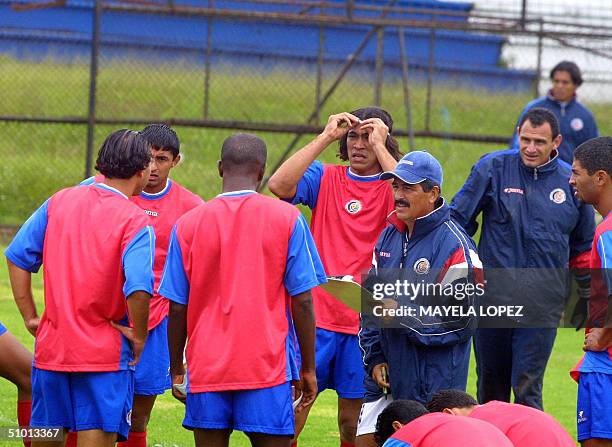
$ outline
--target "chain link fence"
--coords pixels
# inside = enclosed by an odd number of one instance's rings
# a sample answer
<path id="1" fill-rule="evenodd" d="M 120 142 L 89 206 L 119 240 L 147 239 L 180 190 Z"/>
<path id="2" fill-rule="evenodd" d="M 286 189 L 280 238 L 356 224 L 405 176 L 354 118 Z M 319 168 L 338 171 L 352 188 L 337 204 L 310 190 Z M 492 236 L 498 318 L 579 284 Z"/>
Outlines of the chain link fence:
<path id="1" fill-rule="evenodd" d="M 0 0 L 0 132 L 4 163 L 0 163 L 0 225 L 19 225 L 50 194 L 91 174 L 97 148 L 109 132 L 120 127 L 139 129 L 151 122 L 166 122 L 176 127 L 186 159 L 172 172 L 175 179 L 207 199 L 220 191 L 215 165 L 223 139 L 235 131 L 255 132 L 266 140 L 269 150 L 269 173 L 291 152 L 307 142 L 324 125 L 329 114 L 377 103 L 392 113 L 402 150 L 426 147 L 441 159 L 445 168 L 445 194 L 449 197 L 461 186 L 472 163 L 484 153 L 505 147 L 524 104 L 549 88 L 548 71 L 561 59 L 576 59 L 586 76 L 579 94 L 595 114 L 602 133 L 610 133 L 612 29 L 597 25 L 562 26 L 557 19 L 521 13 L 524 2 L 516 1 L 517 8 L 509 10 L 475 7 L 458 2 L 396 1 L 291 1 L 262 0 L 178 2 L 87 2 L 70 0 L 47 4 Z M 323 155 L 328 162 L 335 159 L 334 147 Z"/>

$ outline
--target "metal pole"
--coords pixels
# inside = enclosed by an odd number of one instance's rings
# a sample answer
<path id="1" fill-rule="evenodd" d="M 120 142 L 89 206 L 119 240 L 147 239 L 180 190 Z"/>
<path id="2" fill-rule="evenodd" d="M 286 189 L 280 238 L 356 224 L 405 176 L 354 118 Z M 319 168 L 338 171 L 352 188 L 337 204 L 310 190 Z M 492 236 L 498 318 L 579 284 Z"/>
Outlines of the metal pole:
<path id="1" fill-rule="evenodd" d="M 317 61 L 316 83 L 315 90 L 315 119 L 317 123 L 320 122 L 320 113 L 321 95 L 323 76 L 324 48 L 325 39 L 324 28 L 323 26 L 319 26 L 319 43 Z"/>
<path id="2" fill-rule="evenodd" d="M 87 130 L 85 178 L 89 178 L 92 174 L 93 149 L 95 124 L 96 118 L 96 96 L 99 52 L 100 42 L 100 21 L 102 10 L 102 0 L 95 0 L 94 4 L 92 22 L 92 34 L 91 49 L 90 72 L 89 95 L 89 102 L 87 126 Z"/>
<path id="3" fill-rule="evenodd" d="M 213 27 L 212 17 L 207 18 L 207 34 L 205 62 L 204 96 L 204 109 L 203 114 L 205 120 L 209 118 L 210 78 L 211 66 L 212 44 L 212 25 Z M 208 0 L 208 4 L 209 8 L 214 8 L 214 0 Z"/>
<path id="4" fill-rule="evenodd" d="M 400 58 L 402 69 L 402 82 L 404 97 L 404 105 L 406 114 L 407 126 L 409 138 L 409 150 L 411 151 L 415 150 L 414 134 L 414 130 L 412 118 L 411 101 L 410 97 L 409 80 L 408 65 L 405 39 L 404 28 L 399 27 L 398 31 L 400 50 Z"/>
<path id="5" fill-rule="evenodd" d="M 522 0 L 521 15 L 521 28 L 524 30 L 526 26 L 527 12 L 527 0 Z"/>
<path id="6" fill-rule="evenodd" d="M 540 96 L 540 85 L 542 66 L 543 37 L 544 37 L 543 29 L 544 25 L 543 20 L 540 16 L 539 23 L 538 43 L 537 48 L 537 76 L 535 84 L 534 93 L 534 97 L 537 98 Z"/>
<path id="7" fill-rule="evenodd" d="M 435 26 L 430 29 L 429 50 L 428 72 L 427 83 L 427 94 L 425 116 L 425 127 L 426 131 L 430 131 L 431 112 L 432 102 L 432 95 L 434 67 L 434 57 L 436 34 Z"/>
<path id="8" fill-rule="evenodd" d="M 380 106 L 382 101 L 383 71 L 384 65 L 384 27 L 380 27 L 377 33 L 377 48 L 376 53 L 375 68 L 374 103 L 376 106 Z"/>

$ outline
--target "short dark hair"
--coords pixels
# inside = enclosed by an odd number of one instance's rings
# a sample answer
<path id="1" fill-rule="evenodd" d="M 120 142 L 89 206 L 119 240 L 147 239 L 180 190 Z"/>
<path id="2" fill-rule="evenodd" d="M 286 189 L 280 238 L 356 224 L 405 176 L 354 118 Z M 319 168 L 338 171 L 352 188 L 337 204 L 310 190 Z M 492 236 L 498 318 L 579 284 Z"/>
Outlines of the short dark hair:
<path id="1" fill-rule="evenodd" d="M 593 138 L 583 143 L 574 150 L 574 159 L 580 162 L 580 163 L 587 171 L 589 175 L 593 175 L 597 171 L 602 170 L 612 177 L 612 137 L 599 137 Z"/>
<path id="2" fill-rule="evenodd" d="M 436 392 L 432 397 L 430 401 L 425 405 L 429 412 L 441 412 L 446 408 L 469 408 L 478 405 L 478 402 L 469 394 L 463 391 L 455 389 L 449 389 Z"/>
<path id="3" fill-rule="evenodd" d="M 171 151 L 174 159 L 178 156 L 180 149 L 180 141 L 175 131 L 167 125 L 162 123 L 157 123 L 146 126 L 140 133 L 155 149 Z"/>
<path id="4" fill-rule="evenodd" d="M 552 133 L 552 137 L 553 141 L 560 133 L 559 127 L 559 123 L 556 117 L 552 112 L 547 109 L 541 107 L 537 107 L 528 110 L 522 117 L 519 123 L 519 129 L 521 129 L 524 123 L 528 120 L 535 127 L 540 127 L 545 123 L 549 123 Z"/>
<path id="5" fill-rule="evenodd" d="M 429 412 L 420 402 L 412 400 L 396 400 L 388 405 L 380 414 L 378 417 L 376 425 L 375 439 L 378 445 L 382 446 L 387 439 L 395 432 L 392 424 L 395 421 L 406 424 L 419 417 Z"/>
<path id="6" fill-rule="evenodd" d="M 423 192 L 431 192 L 434 186 L 438 186 L 441 193 L 441 188 L 439 184 L 432 181 L 433 180 L 426 179 L 419 183 L 421 185 Z"/>
<path id="7" fill-rule="evenodd" d="M 362 120 L 373 118 L 380 118 L 389 129 L 389 133 L 386 140 L 385 145 L 388 151 L 395 160 L 400 160 L 403 155 L 399 148 L 399 143 L 391 134 L 393 126 L 393 121 L 390 114 L 385 110 L 378 107 L 370 106 L 349 112 Z M 337 155 L 342 161 L 349 161 L 347 143 L 348 132 L 339 140 L 339 149 Z"/>
<path id="8" fill-rule="evenodd" d="M 150 145 L 144 137 L 135 131 L 127 129 L 121 129 L 110 134 L 105 140 L 99 150 L 96 162 L 95 168 L 107 178 L 128 179 L 132 177 L 139 172 L 147 168 L 151 161 L 151 152 Z"/>
<path id="9" fill-rule="evenodd" d="M 583 79 L 581 74 L 581 70 L 579 68 L 574 62 L 568 61 L 563 61 L 557 64 L 550 72 L 550 77 L 551 81 L 554 77 L 554 74 L 558 71 L 565 71 L 569 73 L 573 83 L 577 86 L 579 86 L 583 83 Z"/>
<path id="10" fill-rule="evenodd" d="M 260 138 L 251 134 L 238 133 L 228 137 L 223 143 L 221 153 L 221 160 L 226 168 L 241 168 L 247 170 L 258 170 L 265 166 L 267 158 L 267 148 L 265 142 Z"/>

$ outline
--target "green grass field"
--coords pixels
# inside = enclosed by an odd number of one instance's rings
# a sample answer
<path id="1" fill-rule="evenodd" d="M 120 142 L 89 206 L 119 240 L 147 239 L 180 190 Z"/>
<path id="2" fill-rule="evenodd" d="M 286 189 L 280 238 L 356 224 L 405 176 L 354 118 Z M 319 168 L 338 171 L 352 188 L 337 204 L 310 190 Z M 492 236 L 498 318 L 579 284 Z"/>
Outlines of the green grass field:
<path id="1" fill-rule="evenodd" d="M 2 162 L 0 169 L 0 224 L 20 224 L 38 205 L 59 188 L 78 183 L 83 177 L 86 127 L 79 125 L 30 124 L 0 122 Z M 102 60 L 98 96 L 98 117 L 122 118 L 142 117 L 154 121 L 170 118 L 196 119 L 202 116 L 203 92 L 202 68 L 136 64 L 120 65 Z M 314 104 L 314 74 L 281 71 L 272 67 L 263 78 L 258 73 L 221 67 L 212 67 L 210 118 L 279 122 L 303 122 Z M 0 114 L 59 116 L 82 116 L 86 114 L 88 71 L 87 64 L 26 63 L 0 57 Z M 529 96 L 479 91 L 467 91 L 437 86 L 433 95 L 432 130 L 510 135 L 516 119 Z M 220 182 L 214 166 L 223 140 L 231 130 L 185 128 L 177 127 L 186 161 L 173 170 L 173 178 L 208 200 L 220 191 Z M 546 408 L 575 436 L 575 410 L 576 386 L 567 373 L 580 357 L 582 334 L 571 330 L 560 330 L 546 376 L 544 395 Z M 443 193 L 449 200 L 463 183 L 475 160 L 500 146 L 435 139 L 417 139 L 417 147 L 429 150 L 440 160 L 445 169 Z M 193 445 L 191 433 L 182 428 L 183 406 L 166 394 L 157 401 L 149 428 L 149 444 L 158 446 Z M 328 391 L 321 395 L 312 412 L 300 446 L 338 446 L 335 395 Z M 374 93 L 367 79 L 352 75 L 334 95 L 321 114 L 323 124 L 328 114 L 357 108 L 370 103 Z M 28 348 L 33 349 L 33 339 L 26 332 L 12 298 L 5 266 L 3 261 L 0 268 L 0 319 Z M 388 81 L 383 90 L 383 105 L 395 118 L 395 127 L 406 129 L 401 84 Z M 0 426 L 16 424 L 15 388 L 8 382 L 0 379 Z M 279 133 L 258 133 L 268 142 L 269 166 L 275 162 L 294 135 Z M 417 85 L 413 90 L 414 122 L 417 129 L 424 127 L 425 88 Z M 605 104 L 592 107 L 604 135 L 612 132 L 612 110 Z M 116 127 L 96 126 L 95 147 Z M 335 161 L 336 145 L 323 153 L 322 160 L 330 162 Z M 248 445 L 243 435 L 235 434 L 231 445 Z M 40 302 L 42 296 L 41 281 L 39 277 L 35 282 L 35 295 Z M 468 391 L 475 393 L 475 376 L 472 364 Z M 407 139 L 402 138 L 399 143 L 405 152 L 408 147 Z M 330 84 L 333 73 L 326 73 L 325 87 Z M 0 441 L 0 446 L 15 446 L 19 444 Z M 299 142 L 305 144 L 310 135 Z"/>
<path id="2" fill-rule="evenodd" d="M 560 329 L 546 375 L 544 386 L 544 398 L 546 410 L 553 415 L 575 436 L 575 405 L 577 386 L 570 378 L 568 372 L 581 357 L 582 332 L 576 332 L 571 329 Z M 149 427 L 149 446 L 186 446 L 193 445 L 192 434 L 181 426 L 185 408 L 167 393 L 159 398 L 154 409 Z M 339 445 L 336 422 L 337 411 L 334 392 L 326 391 L 319 398 L 311 412 L 308 424 L 301 438 L 300 445 L 307 446 L 330 447 Z M 12 299 L 5 263 L 2 261 L 0 269 L 0 319 L 19 340 L 32 351 L 33 339 L 25 329 L 20 316 Z M 8 381 L 0 379 L 0 426 L 16 425 L 16 388 Z M 34 291 L 41 312 L 42 279 L 40 274 L 35 276 Z M 245 436 L 236 432 L 232 437 L 231 445 L 243 447 L 249 445 Z M 468 390 L 474 395 L 476 382 L 473 362 L 471 363 Z M 17 443 L 0 440 L 0 447 L 17 447 Z"/>

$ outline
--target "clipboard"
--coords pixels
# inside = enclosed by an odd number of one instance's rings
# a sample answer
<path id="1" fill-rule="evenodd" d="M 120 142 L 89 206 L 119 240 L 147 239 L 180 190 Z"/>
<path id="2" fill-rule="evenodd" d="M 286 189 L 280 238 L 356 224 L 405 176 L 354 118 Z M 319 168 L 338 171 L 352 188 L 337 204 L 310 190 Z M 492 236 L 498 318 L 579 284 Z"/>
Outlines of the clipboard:
<path id="1" fill-rule="evenodd" d="M 362 305 L 371 306 L 375 305 L 376 301 L 369 291 L 353 280 L 353 276 L 347 275 L 343 276 L 331 276 L 327 277 L 328 282 L 324 284 L 320 285 L 320 287 L 344 304 L 353 310 L 359 313 L 362 312 Z"/>

